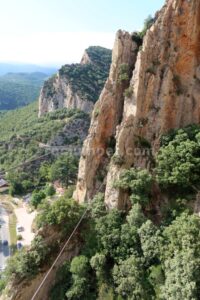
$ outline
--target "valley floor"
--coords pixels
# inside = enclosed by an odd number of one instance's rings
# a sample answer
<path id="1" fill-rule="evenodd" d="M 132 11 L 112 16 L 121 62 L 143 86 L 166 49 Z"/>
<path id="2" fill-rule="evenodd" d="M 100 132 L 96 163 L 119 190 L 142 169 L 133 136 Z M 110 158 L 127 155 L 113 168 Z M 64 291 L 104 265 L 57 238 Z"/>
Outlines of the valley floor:
<path id="1" fill-rule="evenodd" d="M 7 258 L 12 254 L 13 249 L 16 249 L 17 243 L 19 243 L 23 246 L 29 246 L 34 237 L 34 234 L 32 230 L 33 221 L 36 215 L 36 212 L 29 212 L 28 207 L 22 200 L 23 199 L 14 198 L 6 194 L 0 194 L 0 222 L 1 226 L 0 231 L 0 238 L 1 242 L 0 247 L 0 270 L 2 270 L 5 266 Z M 16 232 L 16 227 L 18 223 L 22 228 L 21 232 Z M 16 239 L 21 235 L 21 240 L 19 241 Z M 7 240 L 8 245 L 4 244 Z"/>

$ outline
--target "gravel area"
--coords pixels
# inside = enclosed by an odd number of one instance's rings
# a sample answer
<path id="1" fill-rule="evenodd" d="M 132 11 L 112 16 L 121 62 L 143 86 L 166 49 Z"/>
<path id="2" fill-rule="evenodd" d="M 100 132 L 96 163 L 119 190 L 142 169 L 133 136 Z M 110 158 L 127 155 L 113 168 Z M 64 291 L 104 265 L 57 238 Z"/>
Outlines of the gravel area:
<path id="1" fill-rule="evenodd" d="M 17 224 L 23 227 L 23 231 L 19 233 L 16 233 L 22 235 L 23 238 L 22 243 L 22 244 L 27 246 L 30 245 L 34 237 L 34 233 L 31 230 L 33 221 L 36 215 L 36 213 L 35 211 L 31 213 L 28 212 L 27 209 L 26 205 L 24 203 L 23 207 L 15 209 L 15 213 L 17 218 Z"/>

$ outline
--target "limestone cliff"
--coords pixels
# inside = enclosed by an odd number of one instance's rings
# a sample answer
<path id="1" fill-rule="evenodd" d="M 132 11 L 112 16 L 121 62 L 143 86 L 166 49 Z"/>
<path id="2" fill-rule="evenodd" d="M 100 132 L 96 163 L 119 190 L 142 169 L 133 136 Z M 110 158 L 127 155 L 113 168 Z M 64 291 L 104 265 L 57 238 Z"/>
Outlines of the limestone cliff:
<path id="1" fill-rule="evenodd" d="M 48 112 L 51 112 L 61 108 L 78 109 L 88 113 L 92 111 L 94 104 L 98 98 L 109 72 L 111 57 L 111 50 L 100 47 L 89 47 L 85 51 L 80 64 L 64 65 L 58 72 L 58 73 L 45 82 L 40 94 L 39 101 L 39 116 L 41 116 Z"/>
<path id="2" fill-rule="evenodd" d="M 159 139 L 162 134 L 167 132 L 171 129 L 185 126 L 189 124 L 200 123 L 200 2 L 196 0 L 168 0 L 162 10 L 156 14 L 155 22 L 147 32 L 141 49 L 137 55 L 137 46 L 127 33 L 118 32 L 113 54 L 113 60 L 109 78 L 101 95 L 95 107 L 89 135 L 84 145 L 82 157 L 80 162 L 78 182 L 75 195 L 76 199 L 81 202 L 90 200 L 97 190 L 98 184 L 97 175 L 106 167 L 106 178 L 104 183 L 106 204 L 109 208 L 116 207 L 124 207 L 127 203 L 126 195 L 113 188 L 113 181 L 119 177 L 122 169 L 133 166 L 148 167 L 148 156 L 142 152 L 141 143 L 145 143 L 155 152 L 159 147 Z M 122 63 L 128 64 L 129 70 L 133 70 L 133 74 L 127 89 L 125 93 L 127 97 L 122 97 L 125 87 L 117 81 L 117 74 Z M 105 154 L 98 156 L 97 149 L 107 149 L 110 138 L 115 136 L 115 154 L 111 160 Z M 138 40 L 133 36 L 133 40 Z M 153 154 L 149 152 L 149 157 Z M 95 115 L 98 110 L 98 116 Z"/>
<path id="3" fill-rule="evenodd" d="M 101 184 L 100 177 L 104 176 L 103 171 L 104 173 L 103 167 L 108 161 L 108 157 L 106 150 L 109 144 L 111 145 L 116 133 L 116 128 L 121 122 L 123 113 L 124 95 L 125 90 L 128 88 L 134 65 L 138 49 L 138 45 L 133 41 L 131 36 L 128 32 L 119 31 L 117 34 L 112 56 L 112 62 L 109 77 L 101 94 L 99 99 L 94 108 L 89 134 L 84 144 L 82 155 L 80 162 L 77 188 L 74 196 L 78 201 L 82 202 L 92 197 Z"/>

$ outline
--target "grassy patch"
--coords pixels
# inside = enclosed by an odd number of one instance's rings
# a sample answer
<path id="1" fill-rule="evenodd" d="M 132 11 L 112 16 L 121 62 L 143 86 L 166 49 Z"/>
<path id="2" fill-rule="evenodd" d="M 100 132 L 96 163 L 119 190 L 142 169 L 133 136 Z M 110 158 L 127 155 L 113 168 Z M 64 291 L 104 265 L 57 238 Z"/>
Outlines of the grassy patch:
<path id="1" fill-rule="evenodd" d="M 17 219 L 15 214 L 14 213 L 13 211 L 10 215 L 9 213 L 9 225 L 10 239 L 11 247 L 15 246 L 17 242 L 17 238 L 16 229 Z"/>
<path id="2" fill-rule="evenodd" d="M 17 222 L 17 218 L 14 212 L 14 208 L 12 203 L 9 201 L 11 201 L 9 196 L 5 195 L 4 194 L 4 198 L 2 195 L 1 204 L 7 212 L 9 216 L 9 226 L 10 240 L 11 250 L 12 254 L 13 252 L 16 248 L 17 239 L 16 226 Z"/>

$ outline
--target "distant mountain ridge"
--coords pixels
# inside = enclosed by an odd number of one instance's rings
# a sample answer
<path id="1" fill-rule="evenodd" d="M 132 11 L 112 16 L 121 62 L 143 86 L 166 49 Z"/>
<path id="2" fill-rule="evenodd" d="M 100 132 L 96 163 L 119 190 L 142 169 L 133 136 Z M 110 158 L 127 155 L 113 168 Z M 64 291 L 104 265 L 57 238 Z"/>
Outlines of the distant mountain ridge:
<path id="1" fill-rule="evenodd" d="M 17 73 L 10 72 L 4 75 L 0 76 L 0 79 L 1 81 L 19 83 L 26 83 L 30 84 L 30 82 L 33 84 L 41 84 L 41 79 L 42 81 L 47 78 L 48 78 L 48 74 L 46 73 L 41 72 L 25 73 L 23 72 Z"/>
<path id="2" fill-rule="evenodd" d="M 48 75 L 51 75 L 55 73 L 57 69 L 53 67 L 48 67 L 35 65 L 31 64 L 9 63 L 0 62 L 0 76 L 4 75 L 8 73 L 29 73 L 40 72 L 44 73 Z"/>
<path id="3" fill-rule="evenodd" d="M 0 110 L 8 110 L 17 108 L 28 104 L 34 101 L 39 97 L 39 93 L 44 81 L 50 76 L 46 73 L 38 72 L 33 73 L 8 73 L 0 77 Z"/>

